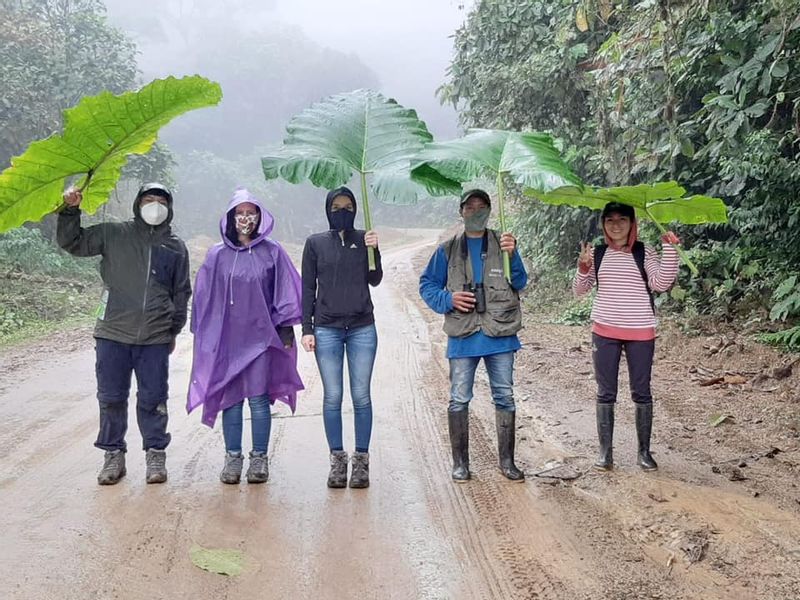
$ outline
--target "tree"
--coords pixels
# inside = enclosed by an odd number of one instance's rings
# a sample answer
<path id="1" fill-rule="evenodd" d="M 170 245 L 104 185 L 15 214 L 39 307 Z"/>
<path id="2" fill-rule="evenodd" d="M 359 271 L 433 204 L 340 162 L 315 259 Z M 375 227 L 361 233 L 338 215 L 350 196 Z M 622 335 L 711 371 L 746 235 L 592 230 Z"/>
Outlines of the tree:
<path id="1" fill-rule="evenodd" d="M 136 47 L 122 32 L 107 23 L 103 4 L 98 0 L 2 0 L 0 16 L 0 124 L 0 169 L 7 167 L 11 156 L 18 154 L 33 140 L 45 137 L 60 129 L 62 110 L 76 104 L 81 97 L 105 90 L 118 94 L 135 86 L 136 74 Z"/>

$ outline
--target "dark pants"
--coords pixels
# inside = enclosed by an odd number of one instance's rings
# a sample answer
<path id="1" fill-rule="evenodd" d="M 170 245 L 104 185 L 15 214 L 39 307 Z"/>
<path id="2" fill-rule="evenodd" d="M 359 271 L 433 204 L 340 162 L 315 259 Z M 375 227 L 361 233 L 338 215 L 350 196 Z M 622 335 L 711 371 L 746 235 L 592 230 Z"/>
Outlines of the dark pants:
<path id="1" fill-rule="evenodd" d="M 653 403 L 650 386 L 655 344 L 655 340 L 641 341 L 627 341 L 608 338 L 593 334 L 593 358 L 597 390 L 597 403 L 614 403 L 617 399 L 619 366 L 621 354 L 624 348 L 628 368 L 632 400 L 636 403 L 643 404 Z"/>
<path id="2" fill-rule="evenodd" d="M 168 384 L 169 344 L 145 345 L 130 345 L 96 337 L 96 362 L 97 394 L 100 411 L 100 428 L 95 446 L 104 450 L 126 450 L 125 434 L 127 430 L 128 404 L 132 372 L 137 376 L 137 419 L 143 442 L 143 449 L 165 449 L 172 438 L 167 432 L 168 414 L 167 408 Z"/>

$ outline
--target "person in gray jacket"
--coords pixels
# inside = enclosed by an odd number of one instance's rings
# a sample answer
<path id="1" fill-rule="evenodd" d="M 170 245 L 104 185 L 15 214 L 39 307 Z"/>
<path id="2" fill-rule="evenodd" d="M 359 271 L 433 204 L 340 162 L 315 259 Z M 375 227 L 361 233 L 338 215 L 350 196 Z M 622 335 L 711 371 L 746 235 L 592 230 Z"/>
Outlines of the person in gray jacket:
<path id="1" fill-rule="evenodd" d="M 60 246 L 75 256 L 101 256 L 100 270 L 104 289 L 95 329 L 97 393 L 100 416 L 100 428 L 95 446 L 106 451 L 104 465 L 98 476 L 99 485 L 114 485 L 126 474 L 125 457 L 129 394 L 132 374 L 137 375 L 137 418 L 146 454 L 146 483 L 161 483 L 167 480 L 166 449 L 171 437 L 167 430 L 168 366 L 170 353 L 174 350 L 176 337 L 186 323 L 188 302 L 191 294 L 188 252 L 185 245 L 171 230 L 173 198 L 171 192 L 160 183 L 149 183 L 140 188 L 133 205 L 134 219 L 120 223 L 102 223 L 86 228 L 81 227 L 81 191 L 71 189 L 64 193 L 65 208 L 58 214 L 57 237 Z"/>

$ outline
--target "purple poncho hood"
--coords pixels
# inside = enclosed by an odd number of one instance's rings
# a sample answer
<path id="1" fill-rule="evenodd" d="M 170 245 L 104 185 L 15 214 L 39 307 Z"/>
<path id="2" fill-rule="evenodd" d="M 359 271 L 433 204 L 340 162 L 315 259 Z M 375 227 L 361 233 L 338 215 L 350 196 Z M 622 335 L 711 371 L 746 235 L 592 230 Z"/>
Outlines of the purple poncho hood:
<path id="1" fill-rule="evenodd" d="M 187 412 L 203 405 L 202 423 L 213 427 L 218 413 L 246 398 L 268 395 L 272 403 L 280 399 L 295 410 L 297 391 L 304 388 L 297 370 L 297 356 L 296 345 L 286 350 L 277 332 L 277 327 L 297 325 L 301 320 L 301 282 L 298 272 L 281 246 L 267 237 L 274 227 L 274 218 L 247 189 L 239 188 L 234 194 L 227 210 L 219 222 L 223 241 L 210 249 L 196 277 L 192 307 L 191 330 L 194 335 L 193 364 L 187 403 Z M 256 235 L 248 246 L 239 246 L 225 234 L 231 232 L 232 213 L 238 205 L 246 202 L 254 204 L 261 214 Z"/>

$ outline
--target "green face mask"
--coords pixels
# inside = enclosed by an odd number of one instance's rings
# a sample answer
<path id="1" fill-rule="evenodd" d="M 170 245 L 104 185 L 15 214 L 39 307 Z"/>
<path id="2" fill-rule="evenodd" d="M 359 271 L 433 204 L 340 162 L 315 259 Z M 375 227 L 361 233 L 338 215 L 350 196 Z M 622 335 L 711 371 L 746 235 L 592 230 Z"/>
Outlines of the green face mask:
<path id="1" fill-rule="evenodd" d="M 490 214 L 490 208 L 482 208 L 468 216 L 464 216 L 463 219 L 466 231 L 471 232 L 481 232 L 486 228 Z"/>

